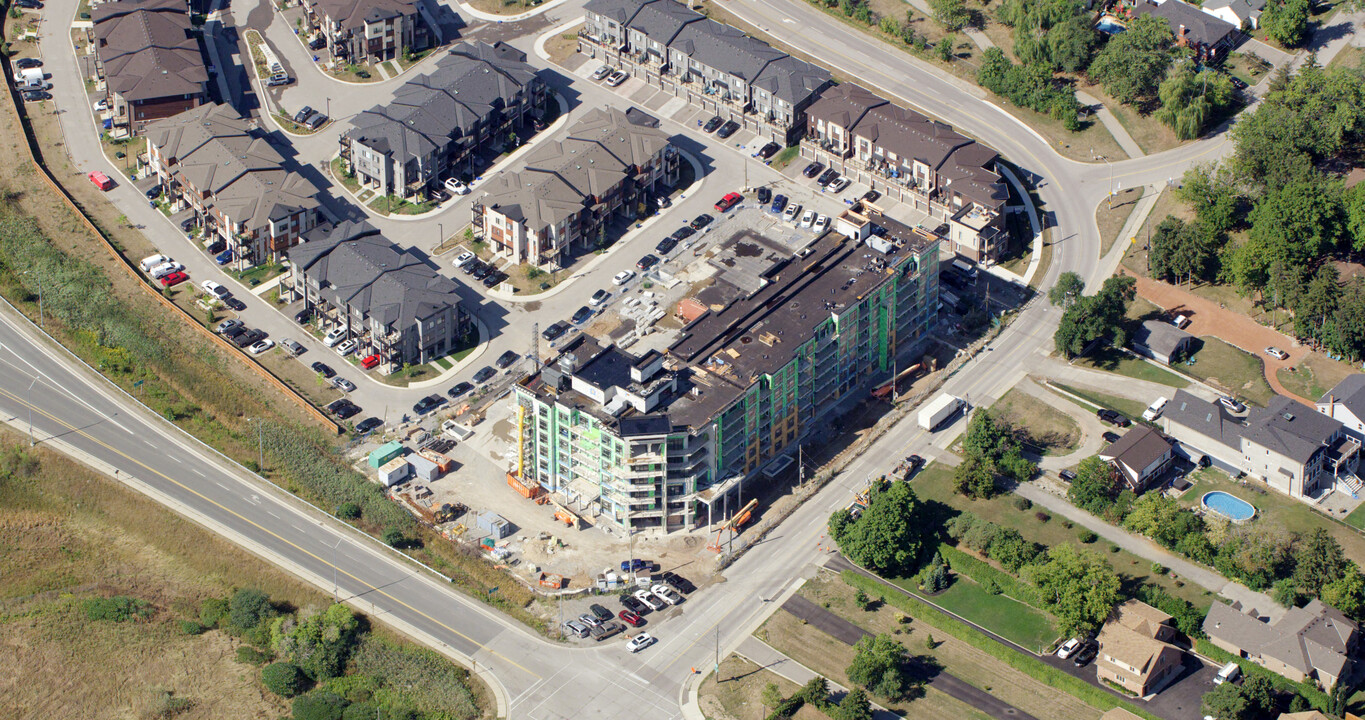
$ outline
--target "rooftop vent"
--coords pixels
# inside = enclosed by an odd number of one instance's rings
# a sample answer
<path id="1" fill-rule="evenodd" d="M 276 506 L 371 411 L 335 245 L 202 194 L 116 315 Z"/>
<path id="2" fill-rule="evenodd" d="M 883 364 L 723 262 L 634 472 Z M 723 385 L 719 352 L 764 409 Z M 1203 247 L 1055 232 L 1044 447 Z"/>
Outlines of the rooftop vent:
<path id="1" fill-rule="evenodd" d="M 1290 412 L 1286 412 L 1281 416 L 1287 421 L 1293 421 L 1295 418 L 1294 414 Z"/>

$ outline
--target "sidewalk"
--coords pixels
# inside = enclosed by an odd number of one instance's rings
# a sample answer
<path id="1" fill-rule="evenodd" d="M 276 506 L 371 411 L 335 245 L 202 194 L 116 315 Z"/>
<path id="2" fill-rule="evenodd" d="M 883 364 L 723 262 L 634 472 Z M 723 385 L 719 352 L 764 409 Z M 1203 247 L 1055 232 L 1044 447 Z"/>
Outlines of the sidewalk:
<path id="1" fill-rule="evenodd" d="M 1131 158 L 1140 158 L 1146 156 L 1144 152 L 1117 118 L 1100 99 L 1082 91 L 1076 91 L 1075 95 L 1081 104 L 1087 106 L 1100 106 L 1096 113 L 1102 123 L 1127 155 Z"/>
<path id="2" fill-rule="evenodd" d="M 1016 389 L 1063 413 L 1077 422 L 1082 432 L 1082 441 L 1076 450 L 1069 454 L 1057 456 L 1050 455 L 1041 457 L 1038 464 L 1041 469 L 1055 471 L 1074 466 L 1085 458 L 1095 454 L 1106 444 L 1102 437 L 1105 428 L 1093 413 L 1088 412 L 1071 402 L 1057 395 L 1027 377 L 1017 385 Z"/>

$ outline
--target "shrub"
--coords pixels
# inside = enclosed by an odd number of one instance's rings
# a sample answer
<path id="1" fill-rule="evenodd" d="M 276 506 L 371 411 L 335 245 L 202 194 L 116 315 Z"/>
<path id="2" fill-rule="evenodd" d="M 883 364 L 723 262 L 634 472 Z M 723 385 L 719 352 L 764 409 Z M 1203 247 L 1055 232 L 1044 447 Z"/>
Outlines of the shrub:
<path id="1" fill-rule="evenodd" d="M 354 703 L 346 707 L 342 714 L 342 720 L 374 720 L 378 715 L 378 708 L 367 703 Z"/>
<path id="2" fill-rule="evenodd" d="M 1035 512 L 1035 517 L 1039 522 L 1044 523 L 1048 522 L 1051 516 L 1047 513 L 1042 511 Z"/>
<path id="3" fill-rule="evenodd" d="M 273 609 L 270 603 L 268 595 L 258 589 L 250 588 L 242 588 L 233 593 L 229 601 L 229 608 L 228 621 L 231 627 L 239 632 L 245 632 L 259 625 L 261 621 L 273 615 Z"/>
<path id="4" fill-rule="evenodd" d="M 1165 566 L 1159 563 L 1152 563 L 1152 573 L 1159 575 L 1164 575 L 1168 573 L 1169 569 Z"/>
<path id="5" fill-rule="evenodd" d="M 1120 549 L 1118 545 L 1114 544 L 1109 544 L 1109 552 L 1114 553 L 1118 553 Z"/>
<path id="6" fill-rule="evenodd" d="M 205 632 L 206 628 L 201 624 L 194 620 L 185 619 L 180 621 L 180 627 L 183 633 L 187 635 L 199 635 Z"/>
<path id="7" fill-rule="evenodd" d="M 319 690 L 297 697 L 292 704 L 293 720 L 341 720 L 347 703 L 345 699 L 334 693 L 324 690 Z"/>
<path id="8" fill-rule="evenodd" d="M 402 531 L 396 528 L 390 527 L 383 532 L 382 539 L 385 543 L 392 547 L 399 548 L 403 546 L 407 540 Z"/>
<path id="9" fill-rule="evenodd" d="M 286 662 L 277 662 L 266 666 L 262 669 L 261 678 L 262 684 L 271 692 L 282 697 L 292 697 L 299 694 L 307 687 L 308 681 L 301 669 L 296 665 Z"/>
<path id="10" fill-rule="evenodd" d="M 997 595 L 1001 594 L 1002 590 L 997 580 L 993 577 L 986 577 L 981 583 L 981 588 L 987 593 L 991 595 Z"/>
<path id="11" fill-rule="evenodd" d="M 1092 531 L 1088 529 L 1084 529 L 1079 534 L 1079 540 L 1084 544 L 1089 544 L 1094 543 L 1097 539 L 1097 535 Z"/>
<path id="12" fill-rule="evenodd" d="M 208 598 L 201 602 L 199 617 L 199 622 L 206 627 L 218 627 L 220 622 L 229 613 L 229 604 L 227 600 L 223 598 Z"/>
<path id="13" fill-rule="evenodd" d="M 338 507 L 337 514 L 339 518 L 352 520 L 361 518 L 362 512 L 361 506 L 354 502 L 344 502 Z"/>
<path id="14" fill-rule="evenodd" d="M 1026 498 L 1022 497 L 1016 497 L 1013 503 L 1016 508 L 1021 511 L 1026 511 L 1032 508 L 1032 502 Z"/>
<path id="15" fill-rule="evenodd" d="M 132 619 L 146 619 L 152 615 L 152 608 L 145 600 L 122 595 L 105 598 L 91 598 L 84 601 L 81 606 L 87 618 L 92 621 L 102 621 L 122 622 Z"/>
<path id="16" fill-rule="evenodd" d="M 256 648 L 248 645 L 242 645 L 237 648 L 236 653 L 236 657 L 237 661 L 245 664 L 256 665 L 263 665 L 271 659 L 267 654 Z"/>

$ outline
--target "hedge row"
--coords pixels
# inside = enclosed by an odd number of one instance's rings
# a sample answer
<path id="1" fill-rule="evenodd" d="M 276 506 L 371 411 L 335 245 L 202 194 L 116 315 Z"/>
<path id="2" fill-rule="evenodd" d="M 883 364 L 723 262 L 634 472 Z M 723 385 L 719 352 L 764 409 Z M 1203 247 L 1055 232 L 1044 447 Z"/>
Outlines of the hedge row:
<path id="1" fill-rule="evenodd" d="M 1046 611 L 1046 604 L 1035 587 L 991 565 L 972 555 L 946 543 L 939 545 L 939 552 L 954 571 L 964 574 L 979 584 L 984 584 L 987 578 L 994 580 L 1004 595 L 1039 609 Z"/>
<path id="2" fill-rule="evenodd" d="M 938 628 L 1004 662 L 1014 668 L 1054 688 L 1061 690 L 1102 711 L 1120 707 L 1147 720 L 1160 720 L 1138 707 L 1086 682 L 1045 664 L 1040 660 L 999 643 L 967 625 L 899 591 L 888 592 L 889 588 L 880 582 L 853 571 L 843 571 L 842 578 L 848 584 L 880 598 L 910 615 L 921 618 Z"/>

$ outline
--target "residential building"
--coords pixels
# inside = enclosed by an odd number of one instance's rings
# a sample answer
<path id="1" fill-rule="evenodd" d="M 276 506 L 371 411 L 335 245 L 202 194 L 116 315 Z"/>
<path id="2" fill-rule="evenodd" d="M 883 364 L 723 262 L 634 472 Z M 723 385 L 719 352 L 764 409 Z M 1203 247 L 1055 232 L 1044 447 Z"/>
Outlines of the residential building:
<path id="1" fill-rule="evenodd" d="M 1277 720 L 1332 720 L 1334 719 L 1318 710 L 1316 710 L 1294 713 L 1283 713 L 1278 716 Z M 1358 716 L 1348 713 L 1345 720 L 1359 720 Z"/>
<path id="2" fill-rule="evenodd" d="M 334 57 L 354 64 L 383 62 L 403 57 L 406 53 L 424 50 L 437 42 L 430 7 L 422 7 L 428 0 L 311 0 L 304 3 L 305 20 L 310 28 L 322 34 Z"/>
<path id="3" fill-rule="evenodd" d="M 1271 624 L 1258 617 L 1242 612 L 1240 604 L 1229 605 L 1215 600 L 1203 624 L 1203 631 L 1215 645 L 1232 654 L 1256 663 L 1295 682 L 1312 681 L 1330 693 L 1339 679 L 1349 672 L 1358 643 L 1359 631 L 1357 624 L 1338 610 L 1313 598 L 1305 607 L 1290 607 L 1279 620 Z"/>
<path id="4" fill-rule="evenodd" d="M 1176 635 L 1172 617 L 1138 600 L 1132 599 L 1115 607 L 1098 634 L 1097 640 L 1099 647 L 1096 659 L 1097 674 L 1100 680 L 1115 684 L 1140 697 L 1144 697 L 1155 693 L 1178 674 L 1183 664 L 1183 653 L 1169 643 Z"/>
<path id="5" fill-rule="evenodd" d="M 1098 454 L 1099 458 L 1110 465 L 1112 469 L 1135 494 L 1142 494 L 1152 482 L 1175 463 L 1177 458 L 1171 443 L 1157 431 L 1145 425 L 1137 424 L 1115 442 L 1102 449 Z"/>
<path id="6" fill-rule="evenodd" d="M 141 135 L 148 123 L 173 116 L 207 102 L 207 85 L 209 78 L 198 34 L 193 27 L 185 0 L 123 0 L 98 4 L 90 10 L 95 45 L 94 80 L 102 85 L 108 105 L 107 115 L 113 126 L 132 135 Z"/>
<path id="7" fill-rule="evenodd" d="M 995 166 L 999 156 L 990 149 L 958 133 L 949 126 L 892 103 L 856 84 L 846 83 L 825 90 L 807 111 L 807 128 L 801 144 L 802 157 L 824 163 L 853 180 L 864 183 L 892 198 L 906 202 L 949 226 L 947 249 L 977 262 L 992 262 L 1004 251 L 1008 236 L 1004 226 L 1004 207 L 1009 194 Z"/>
<path id="8" fill-rule="evenodd" d="M 243 267 L 273 260 L 321 222 L 320 189 L 291 166 L 250 119 L 242 117 L 231 106 L 214 103 L 200 106 L 150 125 L 147 130 L 149 160 L 152 172 L 158 177 L 173 211 L 192 208 L 197 222 L 209 234 L 218 234 L 233 252 L 236 265 Z"/>
<path id="9" fill-rule="evenodd" d="M 1101 715 L 1099 720 L 1141 720 L 1141 716 L 1135 714 L 1120 707 L 1114 707 Z"/>
<path id="10" fill-rule="evenodd" d="M 282 293 L 305 302 L 323 330 L 346 329 L 346 338 L 357 341 L 357 355 L 378 355 L 383 368 L 393 372 L 407 365 L 424 364 L 458 349 L 468 333 L 474 332 L 472 321 L 464 311 L 459 297 L 460 286 L 417 256 L 391 242 L 366 222 L 345 221 L 335 226 L 320 228 L 309 234 L 305 242 L 289 250 L 290 272 L 281 281 Z"/>
<path id="11" fill-rule="evenodd" d="M 1137 353 L 1168 365 L 1186 357 L 1194 351 L 1195 338 L 1189 333 L 1164 320 L 1149 319 L 1142 322 L 1134 332 L 1130 342 L 1132 349 Z M 1177 0 L 1167 0 L 1173 2 Z"/>
<path id="12" fill-rule="evenodd" d="M 1198 6 L 1200 10 L 1243 30 L 1252 30 L 1259 27 L 1259 19 L 1265 8 L 1266 0 L 1204 0 L 1203 4 Z"/>
<path id="13" fill-rule="evenodd" d="M 1365 442 L 1365 374 L 1358 373 L 1347 376 L 1330 391 L 1322 396 L 1316 403 L 1318 411 L 1342 423 L 1347 434 L 1359 441 Z"/>
<path id="14" fill-rule="evenodd" d="M 760 473 L 772 475 L 788 465 L 804 437 L 825 433 L 832 409 L 841 401 L 863 392 L 869 381 L 891 375 L 897 348 L 925 337 L 936 314 L 938 243 L 899 226 L 886 233 L 896 252 L 888 255 L 836 233 L 826 233 L 796 254 L 750 231 L 740 233 L 713 259 L 713 283 L 697 295 L 708 310 L 686 326 L 666 352 L 631 353 L 625 348 L 641 330 L 629 330 L 616 347 L 583 335 L 566 342 L 556 357 L 514 387 L 513 401 L 518 411 L 519 482 L 540 487 L 597 524 L 613 527 L 657 528 L 666 532 L 717 523 L 740 509 L 744 481 Z"/>
<path id="15" fill-rule="evenodd" d="M 1193 50 L 1199 62 L 1215 62 L 1221 60 L 1238 40 L 1237 26 L 1213 14 L 1203 12 L 1197 7 L 1178 0 L 1165 0 L 1159 3 L 1152 0 L 1136 0 L 1132 10 L 1135 15 L 1153 15 L 1164 19 L 1169 25 L 1178 46 L 1187 47 Z"/>
<path id="16" fill-rule="evenodd" d="M 565 138 L 542 143 L 527 155 L 524 170 L 501 173 L 481 187 L 481 193 L 472 206 L 472 223 L 478 235 L 487 241 L 496 254 L 517 263 L 566 265 L 565 256 L 573 249 L 586 250 L 603 240 L 612 220 L 636 218 L 640 206 L 678 182 L 681 158 L 657 119 L 633 107 L 624 112 L 613 108 L 595 108 L 569 128 Z"/>
<path id="17" fill-rule="evenodd" d="M 1361 487 L 1354 476 L 1361 443 L 1346 433 L 1341 422 L 1283 396 L 1274 396 L 1266 409 L 1251 407 L 1244 418 L 1232 415 L 1221 404 L 1202 400 L 1183 390 L 1177 390 L 1160 419 L 1165 433 L 1181 443 L 1207 455 L 1214 463 L 1234 474 L 1244 473 L 1264 482 L 1272 489 L 1298 499 L 1315 499 L 1342 483 L 1349 492 L 1357 492 Z"/>
<path id="18" fill-rule="evenodd" d="M 361 185 L 383 193 L 408 197 L 423 193 L 446 176 L 472 173 L 472 163 L 479 151 L 508 140 L 508 135 L 541 113 L 549 93 L 546 85 L 520 51 L 506 44 L 477 42 L 455 45 L 431 73 L 416 77 L 398 88 L 391 103 L 361 112 L 351 120 L 351 126 L 340 138 L 340 156 L 346 160 Z"/>
<path id="19" fill-rule="evenodd" d="M 734 121 L 764 137 L 787 145 L 794 144 L 805 127 L 805 110 L 833 80 L 826 70 L 791 56 L 732 27 L 710 19 L 675 0 L 590 0 L 585 6 L 585 24 L 580 34 L 579 51 L 587 54 L 705 110 Z"/>

